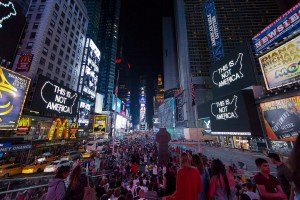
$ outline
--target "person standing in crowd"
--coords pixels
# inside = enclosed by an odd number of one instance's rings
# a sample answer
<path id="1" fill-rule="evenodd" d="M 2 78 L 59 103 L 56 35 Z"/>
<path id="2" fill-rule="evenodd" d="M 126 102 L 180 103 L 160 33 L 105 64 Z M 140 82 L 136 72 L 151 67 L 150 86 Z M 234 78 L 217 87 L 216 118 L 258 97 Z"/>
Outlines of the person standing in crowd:
<path id="1" fill-rule="evenodd" d="M 241 194 L 240 196 L 240 200 L 260 200 L 260 199 L 259 195 L 253 192 L 253 183 L 251 182 L 247 182 L 246 185 L 246 191 Z"/>
<path id="2" fill-rule="evenodd" d="M 277 178 L 284 192 L 287 196 L 288 197 L 290 197 L 290 194 L 291 186 L 289 182 L 290 178 L 289 174 L 289 170 L 287 166 L 282 162 L 278 154 L 274 153 L 269 153 L 268 156 L 272 161 L 273 164 L 276 165 L 277 173 Z"/>
<path id="3" fill-rule="evenodd" d="M 70 181 L 69 186 L 66 192 L 64 200 L 82 200 L 84 196 L 84 188 L 87 187 L 87 177 L 86 175 L 82 173 L 82 169 L 79 165 L 75 167 L 70 176 Z"/>
<path id="4" fill-rule="evenodd" d="M 66 190 L 65 187 L 64 178 L 65 180 L 68 176 L 70 171 L 70 167 L 68 166 L 62 166 L 60 167 L 59 167 L 54 178 L 52 179 L 50 179 L 48 189 L 47 195 L 45 199 L 46 200 L 61 200 L 64 198 Z"/>
<path id="5" fill-rule="evenodd" d="M 199 171 L 195 168 L 191 166 L 191 161 L 190 156 L 186 153 L 182 153 L 180 157 L 180 162 L 181 168 L 178 172 L 177 175 L 176 186 L 176 190 L 172 195 L 164 197 L 163 200 L 196 200 L 198 199 L 198 195 L 202 192 L 202 188 L 201 177 Z"/>
<path id="6" fill-rule="evenodd" d="M 153 183 L 149 183 L 148 188 L 148 190 L 145 194 L 145 199 L 150 200 L 156 200 L 158 199 L 158 195 L 156 191 L 153 191 Z"/>
<path id="7" fill-rule="evenodd" d="M 208 197 L 209 200 L 215 199 L 216 200 L 237 200 L 235 184 L 233 178 L 232 180 L 231 176 L 226 173 L 226 170 L 224 165 L 221 160 L 217 159 L 216 159 L 212 161 L 211 168 L 212 177 L 211 179 Z"/>
<path id="8" fill-rule="evenodd" d="M 257 188 L 260 194 L 260 196 L 262 200 L 281 199 L 286 200 L 287 198 L 286 194 L 283 191 L 278 180 L 273 176 L 270 174 L 270 170 L 268 162 L 265 159 L 261 158 L 256 158 L 255 162 L 260 171 L 260 172 L 255 175 L 254 178 Z"/>
<path id="9" fill-rule="evenodd" d="M 167 196 L 173 194 L 176 190 L 176 178 L 175 174 L 173 170 L 173 164 L 171 163 L 169 163 L 167 167 L 167 172 L 164 174 L 163 179 L 163 187 L 165 190 L 165 196 Z"/>
<path id="10" fill-rule="evenodd" d="M 192 166 L 196 167 L 198 169 L 201 176 L 201 179 L 203 190 L 199 195 L 198 200 L 203 200 L 207 199 L 208 190 L 209 186 L 209 174 L 207 170 L 204 167 L 202 159 L 199 155 L 194 154 L 192 157 Z"/>
<path id="11" fill-rule="evenodd" d="M 294 148 L 291 153 L 289 159 L 289 163 L 291 176 L 292 186 L 291 196 L 290 199 L 300 200 L 300 158 L 300 137 L 298 136 L 294 145 Z"/>

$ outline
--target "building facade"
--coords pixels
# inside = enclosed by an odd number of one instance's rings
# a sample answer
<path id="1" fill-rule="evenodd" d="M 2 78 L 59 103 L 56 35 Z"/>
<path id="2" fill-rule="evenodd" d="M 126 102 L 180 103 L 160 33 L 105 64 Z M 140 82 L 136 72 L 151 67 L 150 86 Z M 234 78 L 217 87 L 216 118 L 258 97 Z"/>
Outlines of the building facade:
<path id="1" fill-rule="evenodd" d="M 18 72 L 32 79 L 32 86 L 37 81 L 38 75 L 43 75 L 75 91 L 77 91 L 84 45 L 86 38 L 88 19 L 87 12 L 85 7 L 81 0 L 73 0 L 69 1 L 65 0 L 47 1 L 43 0 L 41 1 L 32 1 L 31 5 L 28 11 L 27 18 L 27 27 L 25 31 L 24 37 L 21 42 L 21 48 L 19 49 L 17 57 L 14 63 L 14 70 L 18 71 L 17 64 L 20 56 L 24 54 L 28 54 L 33 56 L 30 66 L 26 69 Z M 32 96 L 30 96 L 24 107 L 29 107 L 32 100 Z"/>

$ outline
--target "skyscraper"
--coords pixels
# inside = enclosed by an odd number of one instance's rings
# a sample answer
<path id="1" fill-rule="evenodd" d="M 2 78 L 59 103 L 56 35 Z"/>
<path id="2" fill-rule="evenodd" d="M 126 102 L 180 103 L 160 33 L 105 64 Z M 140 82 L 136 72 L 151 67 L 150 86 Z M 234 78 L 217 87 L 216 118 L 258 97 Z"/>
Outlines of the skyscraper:
<path id="1" fill-rule="evenodd" d="M 195 127 L 193 112 L 191 108 L 191 101 L 190 80 L 192 79 L 195 85 L 196 104 L 200 104 L 212 98 L 210 91 L 209 69 L 211 65 L 212 56 L 209 50 L 208 43 L 208 37 L 206 33 L 206 27 L 204 21 L 204 13 L 203 8 L 206 1 L 204 0 L 197 1 L 193 0 L 175 0 L 175 13 L 178 51 L 178 55 L 180 76 L 180 85 L 185 91 L 185 98 L 188 98 L 186 111 L 188 112 L 187 119 L 189 123 L 188 127 Z M 280 15 L 280 11 L 278 2 L 273 0 L 256 0 L 250 1 L 246 0 L 238 1 L 215 0 L 215 8 L 225 55 L 239 43 L 243 41 L 251 41 L 252 37 Z"/>
<path id="2" fill-rule="evenodd" d="M 116 64 L 115 62 L 117 54 L 118 36 L 119 26 L 120 4 L 121 4 L 120 0 L 103 0 L 101 6 L 101 12 L 99 28 L 98 39 L 96 43 L 99 48 L 101 52 L 102 56 L 100 63 L 101 68 L 100 69 L 100 73 L 97 90 L 101 93 L 105 95 L 104 100 L 103 110 L 109 111 L 112 107 L 112 102 L 113 98 L 112 97 L 114 89 L 115 73 Z"/>

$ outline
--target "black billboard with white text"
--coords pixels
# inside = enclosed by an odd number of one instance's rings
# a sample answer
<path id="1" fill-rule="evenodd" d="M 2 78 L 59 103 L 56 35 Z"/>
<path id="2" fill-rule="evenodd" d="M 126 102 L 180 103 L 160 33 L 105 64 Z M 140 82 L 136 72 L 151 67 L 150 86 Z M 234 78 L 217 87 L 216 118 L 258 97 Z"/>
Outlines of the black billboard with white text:
<path id="1" fill-rule="evenodd" d="M 238 46 L 226 56 L 217 63 L 213 64 L 210 70 L 210 76 L 212 81 L 213 87 L 213 92 L 214 98 L 218 98 L 218 97 L 226 95 L 226 94 L 234 92 L 256 84 L 256 80 L 254 72 L 255 65 L 253 64 L 250 52 L 247 43 L 243 43 Z"/>
<path id="2" fill-rule="evenodd" d="M 52 113 L 57 114 L 61 116 L 72 116 L 72 117 L 76 116 L 77 109 L 78 103 L 78 94 L 74 91 L 46 77 L 40 75 L 36 87 L 35 92 L 31 106 L 31 110 L 47 113 Z"/>

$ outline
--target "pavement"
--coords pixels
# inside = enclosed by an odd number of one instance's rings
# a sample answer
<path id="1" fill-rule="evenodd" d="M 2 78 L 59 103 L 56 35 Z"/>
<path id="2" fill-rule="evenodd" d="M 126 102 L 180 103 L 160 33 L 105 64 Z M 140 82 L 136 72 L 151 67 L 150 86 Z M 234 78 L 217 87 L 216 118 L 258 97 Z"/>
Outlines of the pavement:
<path id="1" fill-rule="evenodd" d="M 232 165 L 233 163 L 238 167 L 239 167 L 238 162 L 241 162 L 245 164 L 245 165 L 241 173 L 245 174 L 248 178 L 254 175 L 258 172 L 258 169 L 255 164 L 255 159 L 259 158 L 263 158 L 269 161 L 270 166 L 271 174 L 276 175 L 276 169 L 275 165 L 272 164 L 269 158 L 267 158 L 264 154 L 260 153 L 247 151 L 243 151 L 239 149 L 235 149 L 220 147 L 213 147 L 206 145 L 201 145 L 200 148 L 200 153 L 204 154 L 205 155 L 209 158 L 219 159 L 226 165 Z M 187 149 L 191 150 L 196 153 L 197 151 L 197 144 L 185 143 L 178 143 L 174 144 L 174 143 L 170 145 L 178 145 L 182 147 L 183 149 Z"/>

